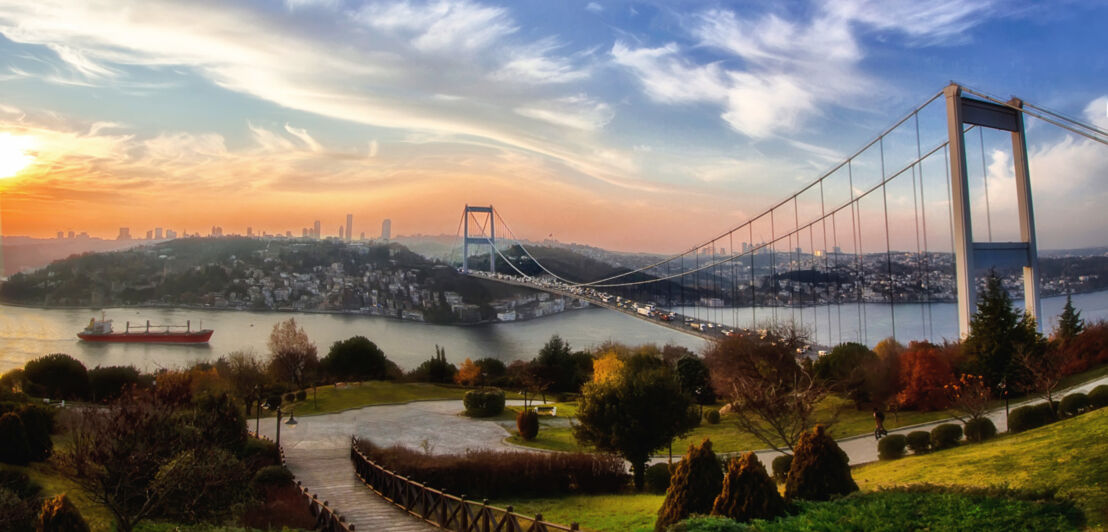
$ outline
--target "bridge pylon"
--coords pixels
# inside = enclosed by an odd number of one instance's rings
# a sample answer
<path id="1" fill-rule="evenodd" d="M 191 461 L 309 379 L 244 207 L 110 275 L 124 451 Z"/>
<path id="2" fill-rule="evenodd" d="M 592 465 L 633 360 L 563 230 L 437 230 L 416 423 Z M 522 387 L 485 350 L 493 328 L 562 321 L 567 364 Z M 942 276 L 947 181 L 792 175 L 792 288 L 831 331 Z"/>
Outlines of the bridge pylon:
<path id="1" fill-rule="evenodd" d="M 468 249 L 470 244 L 477 245 L 489 245 L 489 250 L 490 272 L 496 274 L 495 259 L 495 218 L 493 206 L 473 206 L 466 204 L 463 212 L 464 224 L 462 262 L 462 272 L 468 274 L 469 272 L 468 261 L 469 254 Z M 469 228 L 471 213 L 476 213 L 487 214 L 488 236 L 482 235 L 478 237 L 471 237 Z"/>
<path id="2" fill-rule="evenodd" d="M 1039 292 L 1040 276 L 1023 115 L 1023 102 L 1014 98 L 1005 105 L 963 97 L 961 86 L 953 83 L 944 89 L 947 109 L 953 220 L 954 248 L 960 336 L 964 338 L 969 334 L 971 318 L 976 309 L 976 286 L 974 282 L 974 269 L 976 264 L 996 266 L 1023 266 L 1025 308 L 1042 328 L 1042 318 Z M 965 123 L 1010 132 L 1013 155 L 1021 241 L 1011 242 L 973 242 L 964 129 Z"/>

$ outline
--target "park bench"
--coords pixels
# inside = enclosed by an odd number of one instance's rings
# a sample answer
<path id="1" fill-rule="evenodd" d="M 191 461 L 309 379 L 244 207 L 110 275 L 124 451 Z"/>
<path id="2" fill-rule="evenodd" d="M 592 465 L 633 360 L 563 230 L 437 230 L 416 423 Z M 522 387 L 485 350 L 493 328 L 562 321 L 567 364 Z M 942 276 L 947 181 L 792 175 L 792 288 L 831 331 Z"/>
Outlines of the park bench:
<path id="1" fill-rule="evenodd" d="M 556 406 L 538 406 L 534 409 L 538 415 L 556 416 Z"/>

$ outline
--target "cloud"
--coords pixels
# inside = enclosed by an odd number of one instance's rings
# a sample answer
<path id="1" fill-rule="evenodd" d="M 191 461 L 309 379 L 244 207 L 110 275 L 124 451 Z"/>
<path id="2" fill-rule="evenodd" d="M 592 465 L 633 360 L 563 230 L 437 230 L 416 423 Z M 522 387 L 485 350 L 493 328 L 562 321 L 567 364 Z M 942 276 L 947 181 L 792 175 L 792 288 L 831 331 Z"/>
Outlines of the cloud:
<path id="1" fill-rule="evenodd" d="M 492 79 L 507 82 L 539 84 L 552 83 L 565 83 L 582 80 L 590 76 L 589 69 L 576 67 L 573 59 L 565 56 L 556 56 L 551 53 L 561 47 L 552 39 L 545 39 L 532 45 L 523 47 L 511 52 L 511 57 L 500 69 L 492 74 Z"/>
<path id="2" fill-rule="evenodd" d="M 595 13 L 599 13 L 604 10 L 603 6 L 596 2 L 589 2 L 585 8 L 586 10 Z"/>
<path id="3" fill-rule="evenodd" d="M 284 128 L 287 132 L 300 140 L 313 152 L 319 152 L 323 151 L 322 146 L 308 133 L 306 129 L 293 127 L 286 123 Z"/>
<path id="4" fill-rule="evenodd" d="M 464 0 L 439 0 L 434 2 L 425 3 L 399 2 L 368 5 L 359 12 L 358 17 L 372 28 L 411 35 L 411 45 L 424 52 L 454 51 L 462 50 L 470 52 L 479 50 L 518 30 L 505 8 L 491 7 Z"/>
<path id="5" fill-rule="evenodd" d="M 576 95 L 555 100 L 540 102 L 535 102 L 529 107 L 522 107 L 515 110 L 518 114 L 559 125 L 587 131 L 591 131 L 602 128 L 612 120 L 614 113 L 607 104 L 593 100 L 584 95 Z"/>
<path id="6" fill-rule="evenodd" d="M 379 142 L 375 139 L 369 142 L 368 147 L 368 157 L 373 158 L 377 157 L 379 148 Z"/>

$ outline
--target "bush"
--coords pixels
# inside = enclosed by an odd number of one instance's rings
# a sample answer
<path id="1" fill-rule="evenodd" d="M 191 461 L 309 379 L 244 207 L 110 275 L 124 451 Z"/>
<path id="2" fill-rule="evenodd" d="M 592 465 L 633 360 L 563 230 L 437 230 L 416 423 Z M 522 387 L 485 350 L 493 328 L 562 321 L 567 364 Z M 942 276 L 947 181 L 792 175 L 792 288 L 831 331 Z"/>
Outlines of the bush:
<path id="1" fill-rule="evenodd" d="M 907 434 L 906 439 L 907 446 L 911 449 L 914 454 L 918 455 L 927 453 L 930 449 L 931 441 L 931 436 L 929 432 L 925 431 L 914 431 Z"/>
<path id="2" fill-rule="evenodd" d="M 710 424 L 715 425 L 720 423 L 721 417 L 718 409 L 711 409 L 706 412 L 704 416 L 706 421 Z"/>
<path id="3" fill-rule="evenodd" d="M 644 478 L 645 489 L 648 493 L 663 494 L 667 491 L 670 483 L 671 473 L 670 465 L 666 463 L 658 463 L 650 466 L 645 470 Z"/>
<path id="4" fill-rule="evenodd" d="M 1099 385 L 1091 390 L 1087 395 L 1092 408 L 1100 408 L 1108 406 L 1108 385 Z"/>
<path id="5" fill-rule="evenodd" d="M 720 462 L 713 451 L 710 440 L 706 439 L 698 446 L 691 444 L 688 451 L 674 470 L 666 496 L 659 511 L 655 526 L 656 531 L 664 530 L 668 526 L 684 519 L 693 514 L 708 514 L 712 509 L 713 503 L 721 491 L 722 487 L 723 474 Z"/>
<path id="6" fill-rule="evenodd" d="M 42 489 L 38 484 L 31 481 L 27 474 L 21 471 L 10 469 L 0 469 L 0 489 L 5 489 L 13 493 L 20 499 L 30 499 L 36 497 Z"/>
<path id="7" fill-rule="evenodd" d="M 294 476 L 285 466 L 279 465 L 270 465 L 258 469 L 251 481 L 251 485 L 256 489 L 264 491 L 269 488 L 289 485 L 293 484 Z"/>
<path id="8" fill-rule="evenodd" d="M 15 465 L 26 465 L 30 460 L 31 451 L 24 426 L 18 415 L 8 412 L 0 416 L 0 462 Z"/>
<path id="9" fill-rule="evenodd" d="M 296 402 L 296 394 L 293 392 L 288 392 L 283 395 L 283 402 L 287 404 Z"/>
<path id="10" fill-rule="evenodd" d="M 35 530 L 58 532 L 89 532 L 89 527 L 76 507 L 70 501 L 64 493 L 53 498 L 44 500 L 35 526 Z"/>
<path id="11" fill-rule="evenodd" d="M 241 460 L 252 470 L 259 470 L 264 467 L 276 465 L 280 465 L 280 454 L 275 443 L 271 441 L 255 438 L 248 438 L 239 454 Z"/>
<path id="12" fill-rule="evenodd" d="M 130 389 L 140 384 L 140 373 L 134 366 L 114 366 L 102 367 L 98 366 L 88 371 L 89 386 L 92 400 L 104 403 L 117 399 Z"/>
<path id="13" fill-rule="evenodd" d="M 56 410 L 37 404 L 23 404 L 13 412 L 22 420 L 25 431 L 30 453 L 29 460 L 34 461 L 43 461 L 50 457 L 54 449 L 51 436 L 55 428 L 55 419 Z"/>
<path id="14" fill-rule="evenodd" d="M 777 482 L 784 483 L 787 479 L 788 474 L 792 464 L 793 456 L 788 454 L 784 454 L 774 458 L 772 462 L 773 477 Z"/>
<path id="15" fill-rule="evenodd" d="M 161 495 L 160 515 L 175 521 L 194 523 L 198 521 L 215 523 L 224 521 L 231 516 L 233 505 L 246 500 L 251 475 L 237 458 L 226 450 L 217 446 L 180 452 L 160 468 L 150 486 Z"/>
<path id="16" fill-rule="evenodd" d="M 933 450 L 941 450 L 953 447 L 957 445 L 963 434 L 963 430 L 960 425 L 949 423 L 939 425 L 932 429 L 931 434 L 931 446 Z"/>
<path id="17" fill-rule="evenodd" d="M 879 440 L 877 445 L 879 458 L 882 460 L 892 460 L 904 457 L 907 440 L 906 436 L 902 434 L 891 434 Z"/>
<path id="18" fill-rule="evenodd" d="M 525 440 L 528 441 L 534 440 L 538 433 L 539 429 L 539 423 L 538 414 L 532 408 L 518 412 L 516 421 L 518 434 Z"/>
<path id="19" fill-rule="evenodd" d="M 1024 406 L 1011 410 L 1008 420 L 1008 428 L 1009 432 L 1020 432 L 1043 426 L 1053 421 L 1053 412 L 1046 403 L 1036 405 Z"/>
<path id="20" fill-rule="evenodd" d="M 761 462 L 753 452 L 747 452 L 740 458 L 730 460 L 723 480 L 722 491 L 713 503 L 712 514 L 725 516 L 743 522 L 755 519 L 771 519 L 785 514 L 786 504 L 778 492 L 776 484 L 770 478 Z"/>
<path id="21" fill-rule="evenodd" d="M 465 494 L 470 498 L 541 497 L 558 496 L 571 493 L 613 493 L 626 487 L 629 478 L 622 459 L 608 454 L 508 452 L 485 450 L 470 450 L 463 454 L 430 455 L 421 451 L 399 446 L 380 448 L 365 440 L 359 440 L 358 447 L 365 455 L 384 468 L 422 483 L 455 494 Z"/>
<path id="22" fill-rule="evenodd" d="M 992 420 L 986 417 L 981 417 L 969 420 L 965 423 L 964 432 L 967 441 L 978 443 L 985 441 L 992 438 L 997 434 L 997 430 Z"/>
<path id="23" fill-rule="evenodd" d="M 1059 412 L 1065 416 L 1073 416 L 1089 409 L 1090 401 L 1086 394 L 1077 392 L 1070 394 L 1064 397 L 1060 403 Z"/>
<path id="24" fill-rule="evenodd" d="M 305 401 L 307 398 L 307 391 L 305 390 L 301 390 L 297 392 L 296 391 L 295 397 L 297 401 Z"/>
<path id="25" fill-rule="evenodd" d="M 60 399 L 84 399 L 88 397 L 89 387 L 89 378 L 87 370 L 82 363 L 68 355 L 59 353 L 44 356 L 27 362 L 24 367 L 24 378 L 27 383 L 27 387 L 25 391 L 32 395 Z"/>
<path id="26" fill-rule="evenodd" d="M 465 414 L 470 417 L 490 417 L 499 415 L 503 412 L 505 404 L 505 396 L 503 392 L 498 390 L 473 390 L 465 393 L 463 399 L 463 403 L 465 407 Z"/>
<path id="27" fill-rule="evenodd" d="M 843 495 L 859 490 L 850 473 L 848 456 L 838 446 L 832 437 L 827 433 L 822 425 L 817 425 L 813 430 L 802 435 L 795 449 L 794 456 L 786 482 L 785 495 L 787 499 L 827 500 L 838 495 Z"/>

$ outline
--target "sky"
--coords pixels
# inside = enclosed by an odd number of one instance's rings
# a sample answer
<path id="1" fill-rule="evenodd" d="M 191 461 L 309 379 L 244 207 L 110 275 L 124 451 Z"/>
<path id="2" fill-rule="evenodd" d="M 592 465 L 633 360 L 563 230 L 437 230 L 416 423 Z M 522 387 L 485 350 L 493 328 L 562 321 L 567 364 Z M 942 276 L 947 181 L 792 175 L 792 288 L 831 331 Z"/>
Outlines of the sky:
<path id="1" fill-rule="evenodd" d="M 345 1 L 341 0 L 232 1 L 0 0 L 0 234 L 45 237 L 71 230 L 114 239 L 122 226 L 139 236 L 155 227 L 207 234 L 213 225 L 227 233 L 300 231 L 320 219 L 324 235 L 336 235 L 351 212 L 355 234 L 379 235 L 382 219 L 391 218 L 393 234 L 456 234 L 464 205 L 494 205 L 513 235 L 534 240 L 548 238 L 628 251 L 673 252 L 736 226 L 812 181 L 953 81 L 1005 98 L 1013 96 L 1108 129 L 1108 63 L 1103 34 L 1108 2 L 887 1 L 737 2 L 518 0 Z M 1107 245 L 1108 148 L 1029 118 L 1027 139 L 1041 248 Z M 991 188 L 985 224 L 975 210 L 975 235 L 990 224 L 1002 240 L 1015 205 L 1011 153 L 1003 137 L 966 134 L 976 206 Z M 889 199 L 894 228 L 916 197 L 909 183 Z M 924 149 L 944 139 L 940 99 L 937 118 L 922 120 Z M 942 164 L 921 167 L 921 190 L 942 191 Z M 927 196 L 934 226 L 947 206 L 937 192 Z M 892 243 L 910 247 L 910 235 Z"/>

